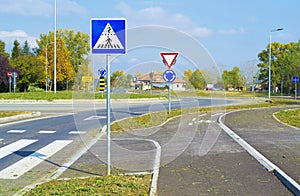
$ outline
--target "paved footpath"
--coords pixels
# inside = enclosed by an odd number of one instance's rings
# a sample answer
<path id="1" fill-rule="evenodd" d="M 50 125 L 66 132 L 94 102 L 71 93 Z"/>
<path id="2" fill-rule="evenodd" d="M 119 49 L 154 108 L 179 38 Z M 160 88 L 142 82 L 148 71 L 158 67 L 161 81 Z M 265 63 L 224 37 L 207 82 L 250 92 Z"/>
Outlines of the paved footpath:
<path id="1" fill-rule="evenodd" d="M 269 172 L 253 158 L 224 132 L 220 128 L 217 124 L 217 119 L 221 114 L 196 114 L 194 115 L 185 115 L 181 117 L 173 119 L 162 126 L 155 128 L 132 131 L 112 137 L 131 138 L 139 138 L 150 139 L 156 141 L 160 144 L 162 150 L 161 157 L 161 166 L 159 172 L 157 187 L 157 195 L 163 196 L 174 195 L 273 195 L 293 195 L 277 178 L 273 173 Z M 244 139 L 260 151 L 268 158 L 276 164 L 299 183 L 300 163 L 300 131 L 291 128 L 281 124 L 272 118 L 272 113 L 279 109 L 262 109 L 249 111 L 237 112 L 226 115 L 225 123 Z M 94 148 L 99 149 L 100 145 L 95 145 L 68 170 L 60 177 L 71 177 L 82 175 L 95 174 L 95 172 L 102 175 L 105 171 L 103 165 L 99 165 L 99 159 L 95 157 L 99 153 L 92 153 Z M 137 149 L 129 149 L 135 151 L 146 152 L 153 148 L 152 144 L 143 145 L 136 143 L 133 148 L 140 147 Z M 131 163 L 134 168 L 136 163 L 136 158 L 126 163 L 129 168 Z M 124 159 L 129 158 L 124 154 Z M 149 161 L 149 156 L 144 158 Z M 95 166 L 101 167 L 96 169 Z"/>
<path id="2" fill-rule="evenodd" d="M 268 109 L 262 109 L 242 111 L 232 113 L 226 116 L 225 120 L 225 124 L 229 127 L 236 133 L 245 140 L 267 158 L 276 165 L 299 184 L 300 184 L 300 130 L 289 126 L 287 126 L 282 123 L 277 121 L 272 115 L 274 113 L 280 110 L 282 110 L 285 108 L 272 108 Z"/>
<path id="3" fill-rule="evenodd" d="M 198 124 L 197 132 L 194 139 L 186 150 L 172 162 L 161 167 L 158 182 L 158 195 L 292 195 L 273 174 L 268 172 L 254 159 L 243 149 L 235 142 L 223 131 L 219 130 L 216 141 L 210 149 L 204 149 L 210 144 L 206 141 L 213 139 L 206 136 L 207 134 L 218 130 L 216 123 L 217 116 L 211 118 L 211 122 L 203 119 L 200 115 L 196 121 Z M 170 122 L 165 129 L 172 129 L 174 122 Z M 232 116 L 231 120 L 235 125 L 235 120 Z"/>

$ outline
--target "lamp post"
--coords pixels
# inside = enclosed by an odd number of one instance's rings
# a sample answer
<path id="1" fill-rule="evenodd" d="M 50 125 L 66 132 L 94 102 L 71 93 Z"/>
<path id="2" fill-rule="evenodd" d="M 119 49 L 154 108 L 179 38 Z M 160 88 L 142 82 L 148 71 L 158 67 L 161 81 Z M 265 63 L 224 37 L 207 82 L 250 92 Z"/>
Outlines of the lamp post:
<path id="1" fill-rule="evenodd" d="M 56 80 L 56 63 L 57 65 L 56 60 L 56 0 L 54 0 L 54 77 L 53 75 L 54 79 L 54 93 L 56 94 L 57 85 Z"/>
<path id="2" fill-rule="evenodd" d="M 271 33 L 274 32 L 283 30 L 283 28 L 279 28 L 277 29 L 271 30 L 269 34 L 269 56 L 268 75 L 269 79 L 268 84 L 268 99 L 270 99 L 271 89 Z"/>

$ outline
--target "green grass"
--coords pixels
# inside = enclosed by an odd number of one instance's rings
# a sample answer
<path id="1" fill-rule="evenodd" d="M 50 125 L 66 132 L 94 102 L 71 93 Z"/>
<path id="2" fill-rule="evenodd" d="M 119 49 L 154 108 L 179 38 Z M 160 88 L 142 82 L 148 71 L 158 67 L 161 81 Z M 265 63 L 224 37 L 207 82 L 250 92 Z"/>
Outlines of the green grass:
<path id="1" fill-rule="evenodd" d="M 86 92 L 78 91 L 57 91 L 56 93 L 52 92 L 33 92 L 11 93 L 0 93 L 0 100 L 46 100 L 51 101 L 60 99 L 64 100 L 69 99 L 106 99 L 106 93 L 103 93 L 103 97 L 101 93 Z M 133 94 L 113 94 L 112 92 L 111 97 L 113 99 L 127 99 L 148 98 L 161 98 L 161 97 L 165 98 L 165 95 L 152 95 L 148 93 L 137 94 L 131 93 Z"/>
<path id="2" fill-rule="evenodd" d="M 20 111 L 15 111 L 11 112 L 5 111 L 0 111 L 0 118 L 8 117 L 17 115 L 21 114 L 25 114 L 28 112 Z"/>
<path id="3" fill-rule="evenodd" d="M 276 118 L 277 118 L 281 121 L 285 123 L 295 127 L 300 128 L 300 109 L 295 109 L 293 110 L 284 110 L 280 111 L 275 114 Z"/>
<path id="4" fill-rule="evenodd" d="M 286 99 L 274 98 L 271 103 L 265 102 L 254 104 L 234 105 L 214 107 L 189 108 L 185 109 L 179 109 L 171 110 L 171 113 L 169 114 L 165 111 L 150 113 L 118 121 L 113 122 L 111 125 L 111 132 L 122 132 L 131 130 L 138 129 L 146 128 L 160 125 L 167 120 L 173 117 L 183 115 L 181 114 L 203 113 L 207 113 L 213 111 L 229 111 L 243 109 L 248 109 L 270 107 L 290 105 L 300 105 L 299 101 L 291 99 Z"/>
<path id="5" fill-rule="evenodd" d="M 110 175 L 108 176 L 96 177 L 92 177 L 81 179 L 59 180 L 53 180 L 49 182 L 39 185 L 25 194 L 27 196 L 38 195 L 42 195 L 46 196 L 51 195 L 66 195 L 64 196 L 73 195 L 88 195 L 86 196 L 99 195 L 148 195 L 150 190 L 151 184 L 151 175 L 132 175 L 128 176 L 116 175 Z"/>

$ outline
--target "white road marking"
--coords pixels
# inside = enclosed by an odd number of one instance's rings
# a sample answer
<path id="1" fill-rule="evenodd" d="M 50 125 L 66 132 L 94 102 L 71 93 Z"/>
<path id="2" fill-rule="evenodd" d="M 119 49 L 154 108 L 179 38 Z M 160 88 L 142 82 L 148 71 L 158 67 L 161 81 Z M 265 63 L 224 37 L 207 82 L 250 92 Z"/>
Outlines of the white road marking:
<path id="1" fill-rule="evenodd" d="M 200 114 L 199 117 L 202 117 L 208 115 L 206 114 Z"/>
<path id="2" fill-rule="evenodd" d="M 196 119 L 197 118 L 193 118 L 192 121 L 195 121 Z"/>
<path id="3" fill-rule="evenodd" d="M 212 116 L 218 116 L 224 114 L 222 113 L 216 113 L 214 114 L 210 115 Z"/>
<path id="4" fill-rule="evenodd" d="M 187 125 L 192 126 L 194 124 L 191 122 Z"/>
<path id="5" fill-rule="evenodd" d="M 91 116 L 89 117 L 84 119 L 85 121 L 90 120 L 94 120 L 103 119 L 107 117 L 105 116 Z"/>
<path id="6" fill-rule="evenodd" d="M 209 123 L 207 124 L 211 123 L 214 123 L 216 121 L 206 120 L 201 120 L 197 122 L 200 123 Z"/>
<path id="7" fill-rule="evenodd" d="M 71 131 L 67 134 L 79 134 L 77 135 L 85 134 L 87 132 L 81 131 Z"/>
<path id="8" fill-rule="evenodd" d="M 42 130 L 37 133 L 46 134 L 52 134 L 56 132 L 57 131 L 52 131 Z"/>
<path id="9" fill-rule="evenodd" d="M 26 132 L 26 130 L 10 130 L 6 133 L 22 133 Z"/>
<path id="10" fill-rule="evenodd" d="M 1 171 L 0 172 L 0 179 L 16 179 L 18 178 L 48 158 L 72 142 L 72 140 L 57 140 L 24 158 L 12 165 Z"/>
<path id="11" fill-rule="evenodd" d="M 16 151 L 17 151 L 33 143 L 39 141 L 37 140 L 26 139 L 23 139 L 19 140 L 15 142 L 5 146 L 1 148 L 0 149 L 0 159 L 2 159 L 2 158 L 11 154 Z"/>

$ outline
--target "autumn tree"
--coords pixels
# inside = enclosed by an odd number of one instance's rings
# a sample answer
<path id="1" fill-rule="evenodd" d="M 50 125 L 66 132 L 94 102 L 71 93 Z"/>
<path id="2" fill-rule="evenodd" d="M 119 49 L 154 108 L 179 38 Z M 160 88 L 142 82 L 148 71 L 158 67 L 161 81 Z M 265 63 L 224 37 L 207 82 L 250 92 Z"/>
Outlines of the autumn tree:
<path id="1" fill-rule="evenodd" d="M 57 89 L 60 90 L 65 88 L 67 82 L 71 84 L 72 84 L 74 80 L 75 72 L 69 60 L 70 52 L 67 48 L 65 44 L 65 41 L 60 37 L 56 37 L 56 75 Z M 53 85 L 54 77 L 54 33 L 50 33 L 50 37 L 49 42 L 46 46 L 44 46 L 40 52 L 39 57 L 42 61 L 44 63 L 45 71 L 47 67 L 47 77 L 51 79 L 49 84 L 50 88 L 51 91 Z M 39 44 L 43 43 L 40 40 Z M 40 36 L 43 37 L 43 35 Z M 47 51 L 47 55 L 46 54 Z"/>
<path id="2" fill-rule="evenodd" d="M 186 83 L 186 88 L 189 89 L 193 88 L 193 86 L 190 81 L 191 77 L 192 77 L 193 71 L 190 69 L 186 70 L 184 70 L 184 74 L 183 79 Z"/>
<path id="3" fill-rule="evenodd" d="M 66 48 L 70 51 L 69 60 L 73 67 L 75 72 L 77 72 L 79 67 L 83 62 L 85 58 L 85 56 L 89 53 L 90 49 L 89 35 L 85 33 L 83 33 L 79 31 L 76 33 L 72 30 L 64 29 L 60 29 L 57 35 L 62 38 L 65 42 L 65 44 Z"/>
<path id="4" fill-rule="evenodd" d="M 92 71 L 90 67 L 89 60 L 87 59 L 85 59 L 79 66 L 76 76 L 74 79 L 75 90 L 76 88 L 77 90 L 79 86 L 83 86 L 86 85 L 82 83 L 82 77 L 85 76 L 93 76 L 93 75 Z"/>

